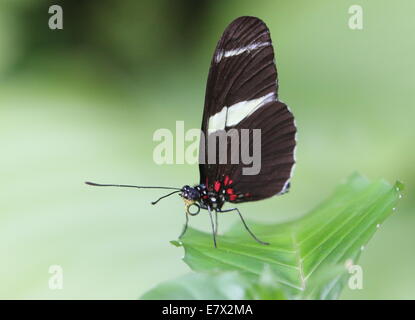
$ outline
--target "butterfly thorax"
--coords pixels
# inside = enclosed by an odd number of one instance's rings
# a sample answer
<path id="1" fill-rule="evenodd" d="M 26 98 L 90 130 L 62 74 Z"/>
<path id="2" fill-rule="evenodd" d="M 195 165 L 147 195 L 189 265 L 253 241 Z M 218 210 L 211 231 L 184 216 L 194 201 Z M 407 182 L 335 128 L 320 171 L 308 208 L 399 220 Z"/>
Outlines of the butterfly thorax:
<path id="1" fill-rule="evenodd" d="M 214 209 L 221 209 L 224 204 L 226 200 L 223 193 L 219 193 L 214 190 L 209 190 L 204 184 L 200 184 L 193 187 L 187 186 L 183 186 L 181 195 L 186 203 L 198 203 L 202 209 L 208 209 L 206 208 Z"/>

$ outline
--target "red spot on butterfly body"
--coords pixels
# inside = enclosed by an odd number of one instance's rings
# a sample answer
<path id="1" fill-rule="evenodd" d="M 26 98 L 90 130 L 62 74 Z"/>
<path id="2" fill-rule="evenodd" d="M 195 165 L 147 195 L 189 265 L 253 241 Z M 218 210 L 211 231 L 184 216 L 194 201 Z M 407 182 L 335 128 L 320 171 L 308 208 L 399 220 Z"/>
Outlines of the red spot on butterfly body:
<path id="1" fill-rule="evenodd" d="M 234 191 L 232 188 L 228 188 L 226 191 L 227 193 L 231 195 L 232 193 L 233 195 Z"/>
<path id="2" fill-rule="evenodd" d="M 227 186 L 229 181 L 229 176 L 226 176 L 224 180 L 224 185 Z"/>
<path id="3" fill-rule="evenodd" d="M 229 197 L 230 200 L 232 201 L 236 200 L 237 196 L 236 194 L 231 194 Z"/>
<path id="4" fill-rule="evenodd" d="M 222 184 L 218 181 L 215 181 L 214 186 L 214 190 L 217 192 L 219 192 L 221 185 Z"/>

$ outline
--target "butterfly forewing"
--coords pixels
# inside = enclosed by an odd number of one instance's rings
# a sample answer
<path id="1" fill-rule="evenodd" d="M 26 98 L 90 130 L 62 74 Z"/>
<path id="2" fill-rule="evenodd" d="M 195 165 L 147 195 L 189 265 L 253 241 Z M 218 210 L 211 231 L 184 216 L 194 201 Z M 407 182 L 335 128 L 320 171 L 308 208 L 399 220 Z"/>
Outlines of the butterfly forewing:
<path id="1" fill-rule="evenodd" d="M 227 201 L 236 202 L 259 200 L 288 190 L 291 173 L 294 163 L 295 131 L 294 119 L 286 105 L 278 100 L 277 72 L 274 60 L 274 53 L 268 28 L 260 19 L 253 17 L 240 17 L 232 22 L 225 30 L 217 45 L 212 60 L 208 78 L 202 124 L 203 137 L 200 168 L 200 183 L 207 184 L 209 189 L 231 188 L 232 192 Z M 244 174 L 243 168 L 248 166 L 240 161 L 236 163 L 231 161 L 233 149 L 229 138 L 227 148 L 227 162 L 219 165 L 220 149 L 216 147 L 213 164 L 209 159 L 208 139 L 213 133 L 228 132 L 234 128 L 239 132 L 243 129 L 261 129 L 260 153 L 260 171 L 253 175 Z M 254 149 L 252 145 L 253 139 L 251 134 L 249 144 L 245 146 L 252 153 Z M 239 157 L 244 145 L 239 145 Z"/>

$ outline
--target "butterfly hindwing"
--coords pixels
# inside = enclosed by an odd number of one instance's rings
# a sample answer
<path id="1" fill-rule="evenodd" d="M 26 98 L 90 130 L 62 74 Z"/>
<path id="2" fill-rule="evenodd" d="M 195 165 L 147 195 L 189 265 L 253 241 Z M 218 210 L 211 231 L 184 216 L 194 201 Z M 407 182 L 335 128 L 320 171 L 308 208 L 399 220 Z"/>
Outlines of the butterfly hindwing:
<path id="1" fill-rule="evenodd" d="M 259 200 L 270 197 L 276 194 L 281 194 L 288 191 L 292 171 L 295 160 L 294 159 L 295 139 L 296 129 L 293 116 L 285 104 L 279 101 L 273 101 L 265 105 L 238 124 L 237 129 L 261 129 L 261 168 L 259 173 L 254 175 L 243 174 L 243 169 L 251 165 L 219 165 L 217 180 L 224 180 L 221 177 L 229 175 L 233 182 L 232 188 L 239 197 L 235 198 L 233 202 L 250 201 Z M 249 143 L 252 144 L 252 138 Z"/>

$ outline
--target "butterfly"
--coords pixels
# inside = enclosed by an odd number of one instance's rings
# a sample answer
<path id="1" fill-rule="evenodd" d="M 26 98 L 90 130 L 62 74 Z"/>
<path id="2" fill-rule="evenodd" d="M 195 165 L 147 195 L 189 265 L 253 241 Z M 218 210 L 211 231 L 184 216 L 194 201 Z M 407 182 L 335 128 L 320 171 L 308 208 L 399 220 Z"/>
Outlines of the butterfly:
<path id="1" fill-rule="evenodd" d="M 192 186 L 186 185 L 181 188 L 126 185 L 86 183 L 95 186 L 108 186 L 163 189 L 174 190 L 151 203 L 155 204 L 159 201 L 174 194 L 179 194 L 185 203 L 185 224 L 179 239 L 184 235 L 188 227 L 189 217 L 197 215 L 203 210 L 208 212 L 210 218 L 214 246 L 217 247 L 218 213 L 235 212 L 250 235 L 258 242 L 265 245 L 270 244 L 259 239 L 248 226 L 239 209 L 234 206 L 225 210 L 224 205 L 228 203 L 232 205 L 245 202 L 261 200 L 286 193 L 290 187 L 290 182 L 295 164 L 296 130 L 294 117 L 287 105 L 278 99 L 278 77 L 269 29 L 263 21 L 255 17 L 244 16 L 236 19 L 225 29 L 215 49 L 208 76 L 201 130 L 199 154 L 199 164 L 200 180 L 198 184 Z M 244 155 L 257 160 L 255 172 L 248 172 L 249 167 L 239 158 Z M 260 133 L 255 140 L 255 132 Z M 221 133 L 226 139 L 221 139 Z"/>

